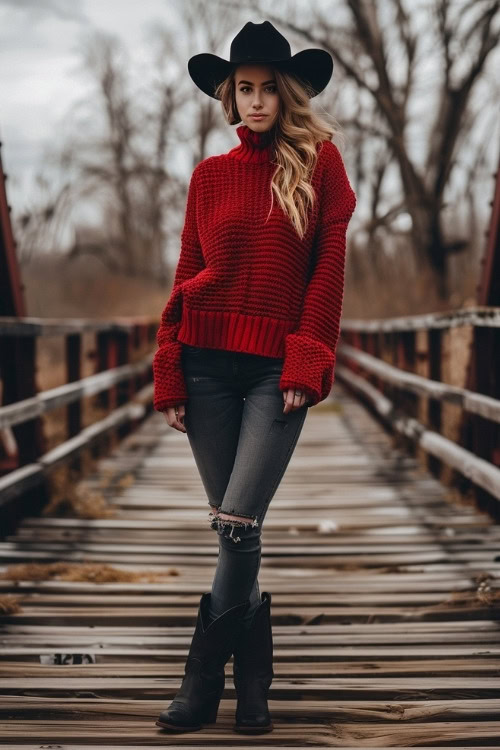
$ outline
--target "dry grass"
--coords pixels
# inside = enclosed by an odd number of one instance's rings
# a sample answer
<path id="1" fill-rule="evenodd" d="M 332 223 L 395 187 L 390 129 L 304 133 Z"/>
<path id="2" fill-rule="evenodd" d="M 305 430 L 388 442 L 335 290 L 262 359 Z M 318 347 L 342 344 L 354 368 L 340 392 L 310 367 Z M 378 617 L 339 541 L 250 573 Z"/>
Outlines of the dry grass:
<path id="1" fill-rule="evenodd" d="M 480 268 L 477 248 L 471 246 L 464 253 L 448 258 L 450 298 L 443 300 L 436 294 L 434 276 L 423 261 L 415 257 L 412 248 L 405 237 L 395 239 L 389 244 L 386 239 L 375 238 L 368 248 L 356 245 L 356 234 L 354 228 L 348 232 L 348 246 L 346 258 L 346 285 L 343 306 L 343 318 L 368 319 L 402 316 L 441 311 L 469 306 L 476 303 L 476 289 Z"/>
<path id="2" fill-rule="evenodd" d="M 8 615 L 15 614 L 19 613 L 23 611 L 19 603 L 22 597 L 9 594 L 0 595 L 0 613 L 3 615 Z"/>
<path id="3" fill-rule="evenodd" d="M 54 256 L 44 255 L 32 261 L 22 269 L 22 274 L 29 315 L 37 317 L 57 317 L 70 318 L 101 317 L 105 318 L 117 315 L 151 315 L 159 318 L 168 294 L 168 290 L 151 280 L 130 277 L 119 273 L 106 270 L 97 258 L 88 257 L 70 261 L 64 256 Z"/>
<path id="4" fill-rule="evenodd" d="M 55 562 L 46 564 L 40 563 L 22 563 L 8 566 L 5 571 L 0 572 L 0 578 L 12 581 L 40 581 L 55 580 L 77 582 L 107 583 L 150 582 L 160 582 L 166 578 L 180 575 L 178 569 L 172 568 L 160 572 L 150 571 L 132 571 L 122 570 L 113 566 L 99 563 L 84 563 Z"/>
<path id="5" fill-rule="evenodd" d="M 80 478 L 80 473 L 66 466 L 62 466 L 55 469 L 48 478 L 50 500 L 43 510 L 42 515 L 46 517 L 51 516 L 90 519 L 104 519 L 116 517 L 116 511 L 113 507 L 109 506 L 105 497 L 99 490 L 91 489 Z M 105 476 L 101 481 L 101 488 L 109 486 L 112 478 Z M 130 481 L 127 477 L 127 486 Z"/>
<path id="6" fill-rule="evenodd" d="M 443 610 L 454 608 L 469 608 L 492 607 L 496 609 L 500 603 L 500 589 L 495 588 L 491 588 L 490 581 L 495 580 L 494 576 L 487 572 L 482 572 L 472 576 L 476 585 L 476 589 L 467 591 L 453 591 L 441 602 L 418 609 L 419 613 L 424 614 L 428 612 Z"/>
<path id="7" fill-rule="evenodd" d="M 116 509 L 108 504 L 107 500 L 100 490 L 112 489 L 114 494 L 133 485 L 135 481 L 134 475 L 130 472 L 121 473 L 102 469 L 97 473 L 98 465 L 97 461 L 93 461 L 94 469 L 93 475 L 94 480 L 98 480 L 98 488 L 94 489 L 88 486 L 85 479 L 81 479 L 80 472 L 73 470 L 67 466 L 62 466 L 54 470 L 49 479 L 50 493 L 50 500 L 43 510 L 42 516 L 50 516 L 95 519 L 113 518 L 117 517 Z M 90 472 L 87 467 L 86 474 Z"/>

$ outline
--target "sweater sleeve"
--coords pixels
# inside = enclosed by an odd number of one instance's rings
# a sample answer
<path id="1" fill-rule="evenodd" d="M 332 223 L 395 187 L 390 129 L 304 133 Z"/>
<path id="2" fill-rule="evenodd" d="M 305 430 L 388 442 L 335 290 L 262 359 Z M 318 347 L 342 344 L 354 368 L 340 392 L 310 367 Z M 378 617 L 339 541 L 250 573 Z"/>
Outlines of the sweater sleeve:
<path id="1" fill-rule="evenodd" d="M 311 407 L 328 396 L 332 386 L 343 299 L 346 244 L 346 233 L 349 222 L 356 205 L 356 196 L 349 182 L 340 152 L 331 141 L 325 141 L 322 148 L 326 149 L 322 180 L 317 233 L 315 239 L 315 264 L 306 290 L 298 328 L 285 337 L 285 352 L 283 368 L 279 386 L 282 391 L 293 388 L 304 391 Z"/>
<path id="2" fill-rule="evenodd" d="M 186 403 L 188 397 L 181 363 L 182 343 L 177 340 L 177 334 L 181 324 L 182 314 L 182 284 L 199 273 L 205 266 L 197 229 L 196 212 L 196 179 L 198 167 L 195 167 L 190 182 L 188 192 L 184 225 L 181 235 L 181 248 L 171 293 L 161 316 L 161 323 L 156 336 L 158 347 L 153 359 L 154 396 L 153 405 L 157 411 L 163 411 L 168 407 Z"/>

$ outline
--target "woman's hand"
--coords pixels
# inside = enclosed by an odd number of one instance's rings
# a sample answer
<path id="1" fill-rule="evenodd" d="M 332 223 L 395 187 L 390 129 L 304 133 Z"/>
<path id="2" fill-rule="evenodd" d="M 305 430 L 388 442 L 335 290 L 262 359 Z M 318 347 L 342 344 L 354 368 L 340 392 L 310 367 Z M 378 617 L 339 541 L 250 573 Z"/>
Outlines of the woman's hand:
<path id="1" fill-rule="evenodd" d="M 169 425 L 170 426 L 182 432 L 186 433 L 187 431 L 183 422 L 185 414 L 185 404 L 180 404 L 182 405 L 168 407 L 162 412 Z"/>
<path id="2" fill-rule="evenodd" d="M 284 406 L 283 413 L 286 414 L 303 406 L 306 401 L 306 395 L 301 391 L 297 389 L 290 389 L 283 391 Z"/>

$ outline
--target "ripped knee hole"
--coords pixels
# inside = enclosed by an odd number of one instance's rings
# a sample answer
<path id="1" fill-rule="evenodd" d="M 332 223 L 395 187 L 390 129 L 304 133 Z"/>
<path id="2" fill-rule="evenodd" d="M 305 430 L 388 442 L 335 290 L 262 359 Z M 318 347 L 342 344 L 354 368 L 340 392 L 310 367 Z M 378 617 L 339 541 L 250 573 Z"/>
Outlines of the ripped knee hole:
<path id="1" fill-rule="evenodd" d="M 221 533 L 227 538 L 233 539 L 231 541 L 237 542 L 241 541 L 241 536 L 233 536 L 236 527 L 241 527 L 246 528 L 251 527 L 253 528 L 259 525 L 256 517 L 251 518 L 247 521 L 243 521 L 236 518 L 221 518 L 218 512 L 214 513 L 210 511 L 209 516 L 209 524 L 211 528 Z M 232 527 L 229 535 L 227 532 L 228 527 Z M 224 514 L 229 516 L 231 514 Z"/>

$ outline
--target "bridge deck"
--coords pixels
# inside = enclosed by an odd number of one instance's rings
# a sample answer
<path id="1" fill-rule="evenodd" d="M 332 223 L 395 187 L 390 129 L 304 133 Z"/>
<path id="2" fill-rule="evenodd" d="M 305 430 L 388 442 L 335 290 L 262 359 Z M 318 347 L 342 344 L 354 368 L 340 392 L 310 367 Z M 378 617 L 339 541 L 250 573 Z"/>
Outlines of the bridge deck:
<path id="1" fill-rule="evenodd" d="M 169 734 L 154 725 L 156 718 L 178 689 L 201 592 L 209 590 L 217 555 L 216 534 L 208 525 L 208 506 L 186 436 L 173 431 L 156 412 L 99 465 L 99 473 L 85 481 L 85 488 L 105 494 L 114 517 L 91 521 L 74 518 L 26 518 L 17 532 L 0 545 L 0 602 L 8 594 L 19 596 L 19 611 L 0 617 L 1 744 L 29 748 L 64 745 L 65 749 L 85 747 L 200 747 L 364 747 L 483 747 L 500 745 L 500 630 L 499 626 L 500 530 L 485 514 L 451 500 L 446 490 L 393 445 L 380 426 L 337 384 L 331 399 L 311 409 L 290 464 L 264 522 L 260 587 L 273 593 L 273 625 L 276 674 L 269 697 L 275 732 L 250 738 L 231 731 L 236 699 L 228 661 L 226 687 L 216 725 L 189 734 Z M 41 565 L 56 562 L 78 564 L 46 571 L 39 582 L 32 578 Z M 51 664 L 57 654 L 66 654 L 96 663 Z M 35 564 L 31 572 L 17 568 L 18 582 L 10 565 Z M 98 582 L 108 568 L 113 582 Z"/>

